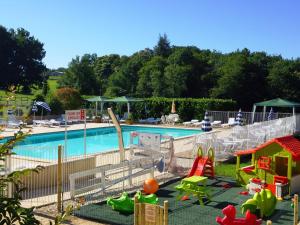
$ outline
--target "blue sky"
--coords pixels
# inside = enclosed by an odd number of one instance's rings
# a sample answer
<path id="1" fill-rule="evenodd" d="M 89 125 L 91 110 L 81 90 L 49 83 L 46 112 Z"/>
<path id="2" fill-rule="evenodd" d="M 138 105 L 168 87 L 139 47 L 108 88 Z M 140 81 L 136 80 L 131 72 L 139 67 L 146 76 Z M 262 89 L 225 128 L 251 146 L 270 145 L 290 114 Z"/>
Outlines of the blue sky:
<path id="1" fill-rule="evenodd" d="M 23 27 L 42 42 L 47 53 L 44 62 L 50 68 L 56 68 L 62 66 L 66 67 L 73 57 L 87 53 L 94 53 L 101 55 L 115 53 L 123 55 L 129 55 L 137 51 L 148 47 L 153 48 L 157 41 L 159 34 L 167 33 L 172 45 L 195 45 L 202 49 L 208 49 L 220 51 L 225 53 L 246 47 L 253 51 L 265 51 L 271 54 L 280 54 L 286 58 L 295 58 L 300 57 L 300 1 L 295 0 L 180 0 L 53 0 L 0 0 L 0 24 L 8 28 L 14 28 Z"/>

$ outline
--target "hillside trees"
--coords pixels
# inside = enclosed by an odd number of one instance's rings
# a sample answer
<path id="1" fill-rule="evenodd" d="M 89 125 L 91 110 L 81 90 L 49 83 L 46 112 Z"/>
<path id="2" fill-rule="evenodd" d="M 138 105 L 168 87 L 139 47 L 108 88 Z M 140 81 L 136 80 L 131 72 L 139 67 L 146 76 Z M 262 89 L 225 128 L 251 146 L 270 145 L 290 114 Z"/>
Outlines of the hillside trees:
<path id="1" fill-rule="evenodd" d="M 225 54 L 214 51 L 200 49 L 195 46 L 171 46 L 167 36 L 159 36 L 157 44 L 151 49 L 145 49 L 128 56 L 122 56 L 115 54 L 98 57 L 94 56 L 92 60 L 85 60 L 91 56 L 78 57 L 72 60 L 61 81 L 61 86 L 68 86 L 76 88 L 83 94 L 105 95 L 111 97 L 126 95 L 140 97 L 167 97 L 172 98 L 183 97 L 200 98 L 204 97 L 225 98 L 236 100 L 239 106 L 246 110 L 250 108 L 254 102 L 265 100 L 278 97 L 299 101 L 300 94 L 298 90 L 299 82 L 299 59 L 284 59 L 279 55 L 269 55 L 264 52 L 252 52 L 246 48 Z"/>
<path id="2" fill-rule="evenodd" d="M 37 85 L 41 87 L 43 82 L 43 78 L 42 74 L 46 69 L 46 68 L 42 61 L 46 53 L 41 42 L 37 39 L 35 37 L 31 36 L 29 32 L 22 28 L 15 30 L 12 29 L 8 30 L 4 27 L 0 25 L 0 88 L 5 89 L 9 86 L 13 85 L 19 87 L 17 88 L 22 88 L 23 92 L 29 92 L 31 86 Z"/>

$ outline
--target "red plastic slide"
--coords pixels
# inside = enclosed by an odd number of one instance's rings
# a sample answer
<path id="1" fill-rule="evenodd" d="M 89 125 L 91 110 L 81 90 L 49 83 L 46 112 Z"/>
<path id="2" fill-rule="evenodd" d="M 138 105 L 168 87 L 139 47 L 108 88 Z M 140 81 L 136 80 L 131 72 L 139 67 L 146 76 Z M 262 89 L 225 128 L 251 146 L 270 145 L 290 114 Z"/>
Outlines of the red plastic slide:
<path id="1" fill-rule="evenodd" d="M 214 171 L 213 164 L 212 160 L 207 157 L 197 156 L 193 164 L 192 168 L 189 173 L 188 177 L 193 176 L 209 176 L 214 177 Z"/>

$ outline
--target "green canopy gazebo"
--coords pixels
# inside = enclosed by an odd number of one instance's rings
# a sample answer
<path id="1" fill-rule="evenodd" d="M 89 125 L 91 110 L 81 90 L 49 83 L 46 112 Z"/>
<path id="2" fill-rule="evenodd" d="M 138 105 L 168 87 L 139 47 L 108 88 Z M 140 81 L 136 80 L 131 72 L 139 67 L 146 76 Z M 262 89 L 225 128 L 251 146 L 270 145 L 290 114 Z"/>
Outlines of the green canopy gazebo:
<path id="1" fill-rule="evenodd" d="M 144 100 L 137 98 L 130 97 L 124 96 L 120 97 L 117 97 L 112 99 L 106 100 L 110 102 L 121 103 L 127 103 L 127 111 L 129 115 L 130 112 L 130 103 L 133 102 L 139 102 L 144 101 Z"/>
<path id="2" fill-rule="evenodd" d="M 254 121 L 254 117 L 256 109 L 258 106 L 263 107 L 263 119 L 265 118 L 266 108 L 267 107 L 291 107 L 293 110 L 293 115 L 295 115 L 295 109 L 296 107 L 300 107 L 300 103 L 295 102 L 286 100 L 279 98 L 275 98 L 277 99 L 274 99 L 257 103 L 254 103 L 253 107 L 252 118 L 252 124 Z"/>
<path id="3" fill-rule="evenodd" d="M 95 105 L 95 116 L 97 116 L 98 108 L 98 102 L 100 102 L 100 110 L 101 114 L 103 111 L 103 107 L 105 102 L 109 102 L 109 99 L 107 97 L 101 96 L 97 96 L 90 98 L 86 99 L 86 101 L 93 102 L 97 103 Z"/>

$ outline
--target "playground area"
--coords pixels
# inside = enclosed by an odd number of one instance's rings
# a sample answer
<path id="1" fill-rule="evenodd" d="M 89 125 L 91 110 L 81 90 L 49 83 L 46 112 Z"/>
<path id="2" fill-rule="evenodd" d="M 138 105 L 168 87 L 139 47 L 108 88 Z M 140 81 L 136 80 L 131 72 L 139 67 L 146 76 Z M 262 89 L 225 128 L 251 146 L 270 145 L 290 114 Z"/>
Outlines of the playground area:
<path id="1" fill-rule="evenodd" d="M 236 181 L 232 179 L 221 177 L 217 177 L 214 179 L 209 179 L 207 184 L 211 192 L 211 201 L 204 200 L 204 206 L 200 206 L 198 199 L 193 197 L 186 201 L 176 200 L 178 192 L 175 188 L 180 182 L 179 178 L 172 180 L 161 186 L 156 194 L 159 200 L 161 206 L 166 199 L 169 203 L 169 224 L 175 225 L 202 224 L 217 224 L 216 221 L 217 216 L 223 217 L 221 210 L 229 204 L 234 205 L 237 210 L 237 217 L 243 217 L 241 213 L 241 204 L 246 201 L 249 197 L 238 193 L 246 190 L 243 188 L 236 185 Z M 78 210 L 74 212 L 76 216 L 104 223 L 119 225 L 132 225 L 134 220 L 133 214 L 124 214 L 117 211 L 113 211 L 106 203 L 105 201 L 93 204 L 84 205 Z M 275 225 L 293 224 L 293 209 L 291 206 L 291 199 L 287 198 L 286 199 L 277 203 L 276 209 L 272 216 L 264 220 L 270 219 Z"/>

